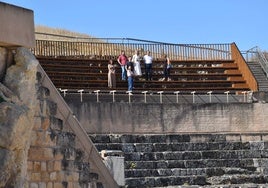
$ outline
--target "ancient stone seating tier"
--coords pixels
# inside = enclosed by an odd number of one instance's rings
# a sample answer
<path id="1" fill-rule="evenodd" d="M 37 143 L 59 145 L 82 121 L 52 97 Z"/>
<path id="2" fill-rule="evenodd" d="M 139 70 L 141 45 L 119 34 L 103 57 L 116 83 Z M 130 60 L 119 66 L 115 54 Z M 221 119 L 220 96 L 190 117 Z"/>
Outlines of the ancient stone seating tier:
<path id="1" fill-rule="evenodd" d="M 179 134 L 161 135 L 147 134 L 133 135 L 122 134 L 124 135 L 106 134 L 95 135 L 89 134 L 90 137 L 99 151 L 104 150 L 119 150 L 123 151 L 125 160 L 125 181 L 127 187 L 149 187 L 190 186 L 201 187 L 199 186 L 212 187 L 257 187 L 258 184 L 264 184 L 268 182 L 267 169 L 267 141 L 260 139 L 265 138 L 265 134 L 254 135 L 230 134 Z M 251 137 L 260 138 L 253 141 L 249 141 Z M 254 186 L 248 186 L 246 185 L 254 182 Z"/>
<path id="2" fill-rule="evenodd" d="M 135 78 L 134 83 L 134 91 L 141 91 L 147 90 L 154 91 L 193 91 L 206 92 L 210 91 L 222 93 L 226 91 L 236 92 L 239 91 L 248 91 L 249 87 L 247 84 L 238 68 L 237 64 L 232 60 L 202 60 L 172 61 L 171 77 L 171 81 L 160 81 L 163 76 L 163 64 L 161 60 L 157 60 L 153 62 L 153 80 L 149 82 L 145 81 L 144 74 L 144 68 L 143 63 L 141 64 L 143 75 L 141 78 Z M 108 90 L 107 83 L 107 75 L 108 71 L 107 66 L 107 60 L 94 59 L 46 58 L 36 57 L 56 87 L 62 89 L 77 90 L 81 89 L 88 90 Z M 127 91 L 127 82 L 121 80 L 121 68 L 114 58 L 114 60 L 116 67 L 117 86 L 116 90 Z"/>

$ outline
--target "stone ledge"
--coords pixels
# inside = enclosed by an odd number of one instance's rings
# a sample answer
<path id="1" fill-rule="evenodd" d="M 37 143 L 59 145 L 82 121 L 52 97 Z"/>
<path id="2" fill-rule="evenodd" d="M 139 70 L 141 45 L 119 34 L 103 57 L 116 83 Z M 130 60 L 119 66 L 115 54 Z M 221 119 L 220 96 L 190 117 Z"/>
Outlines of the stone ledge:
<path id="1" fill-rule="evenodd" d="M 0 46 L 9 47 L 9 48 L 14 47 L 23 46 L 28 48 L 32 48 L 35 47 L 35 37 L 34 30 L 35 32 L 34 25 L 34 18 L 33 11 L 28 9 L 1 2 L 0 3 L 0 23 L 1 27 L 0 32 Z"/>

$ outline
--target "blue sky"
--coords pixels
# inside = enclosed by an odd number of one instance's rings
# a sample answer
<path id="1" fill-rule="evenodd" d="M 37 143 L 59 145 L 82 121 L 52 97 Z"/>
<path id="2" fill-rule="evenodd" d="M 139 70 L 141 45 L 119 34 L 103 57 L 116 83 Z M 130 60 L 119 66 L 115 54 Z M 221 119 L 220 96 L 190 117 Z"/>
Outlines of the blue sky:
<path id="1" fill-rule="evenodd" d="M 268 10 L 268 0 L 127 0 L 60 0 L 8 0 L 4 2 L 30 9 L 34 11 L 34 19 L 36 25 L 42 25 L 55 28 L 59 28 L 81 33 L 88 34 L 95 37 L 104 38 L 108 37 L 133 38 L 171 43 L 188 44 L 218 44 L 235 42 L 241 51 L 257 46 L 263 50 L 268 51 Z"/>

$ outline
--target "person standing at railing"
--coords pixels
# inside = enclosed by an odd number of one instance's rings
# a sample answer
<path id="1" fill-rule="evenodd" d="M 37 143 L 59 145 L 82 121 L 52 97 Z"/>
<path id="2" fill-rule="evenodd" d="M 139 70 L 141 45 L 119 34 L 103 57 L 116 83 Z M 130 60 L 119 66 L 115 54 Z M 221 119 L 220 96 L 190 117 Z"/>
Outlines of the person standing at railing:
<path id="1" fill-rule="evenodd" d="M 138 77 L 142 76 L 141 68 L 140 63 L 142 59 L 140 55 L 139 56 L 139 51 L 137 50 L 135 50 L 135 53 L 132 57 L 132 61 L 134 64 L 134 73 L 135 77 Z"/>
<path id="2" fill-rule="evenodd" d="M 127 80 L 126 66 L 128 59 L 126 55 L 125 56 L 125 52 L 126 51 L 122 50 L 120 55 L 119 55 L 117 60 L 121 67 L 121 71 L 122 71 L 121 75 L 122 79 L 121 77 L 122 80 Z"/>
<path id="3" fill-rule="evenodd" d="M 150 51 L 147 51 L 146 55 L 144 55 L 143 60 L 144 58 L 145 70 L 145 78 L 147 82 L 148 80 L 151 81 L 152 79 L 152 69 L 153 57 L 151 55 Z"/>
<path id="4" fill-rule="evenodd" d="M 116 88 L 116 80 L 115 67 L 113 63 L 113 60 L 110 59 L 108 63 L 108 87 L 111 88 Z"/>
<path id="5" fill-rule="evenodd" d="M 133 90 L 134 80 L 134 66 L 132 61 L 131 63 L 131 58 L 133 57 L 129 57 L 128 62 L 126 68 L 127 66 L 127 70 L 128 84 L 128 91 L 132 91 Z"/>
<path id="6" fill-rule="evenodd" d="M 168 58 L 166 54 L 164 56 L 163 66 L 163 70 L 164 76 L 160 81 L 169 81 L 171 80 L 170 75 L 170 71 L 172 66 L 171 65 L 170 59 Z"/>

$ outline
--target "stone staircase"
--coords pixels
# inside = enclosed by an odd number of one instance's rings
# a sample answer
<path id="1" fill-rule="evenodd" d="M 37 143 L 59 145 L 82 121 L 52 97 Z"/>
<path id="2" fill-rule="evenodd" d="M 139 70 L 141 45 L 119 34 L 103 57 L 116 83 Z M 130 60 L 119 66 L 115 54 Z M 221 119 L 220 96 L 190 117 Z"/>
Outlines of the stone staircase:
<path id="1" fill-rule="evenodd" d="M 268 149 L 267 134 L 253 134 L 249 135 L 235 134 L 179 134 L 157 135 L 148 134 L 146 135 L 127 135 L 103 134 L 101 135 L 89 135 L 92 140 L 99 151 L 104 150 L 119 150 L 123 151 L 125 159 L 125 178 L 126 187 L 207 187 L 267 187 L 268 179 Z"/>
<path id="2" fill-rule="evenodd" d="M 258 90 L 261 91 L 266 91 L 267 93 L 268 89 L 268 79 L 260 64 L 257 62 L 251 61 L 246 63 L 248 64 L 248 65 L 258 83 Z"/>

